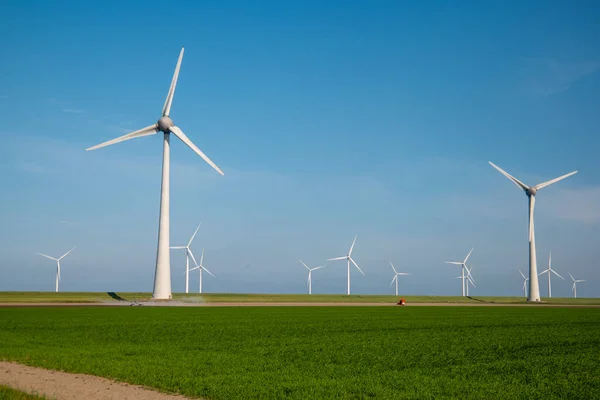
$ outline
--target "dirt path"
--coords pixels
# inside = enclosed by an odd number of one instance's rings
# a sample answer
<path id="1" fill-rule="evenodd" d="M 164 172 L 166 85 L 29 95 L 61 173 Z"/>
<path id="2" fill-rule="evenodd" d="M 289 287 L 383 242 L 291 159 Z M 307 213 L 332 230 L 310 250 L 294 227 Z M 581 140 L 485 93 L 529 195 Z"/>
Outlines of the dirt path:
<path id="1" fill-rule="evenodd" d="M 50 399 L 63 400 L 148 400 L 184 400 L 189 398 L 181 396 L 164 394 L 138 386 L 89 375 L 68 373 L 37 368 L 9 362 L 0 361 L 0 384 L 28 393 L 46 396 Z"/>

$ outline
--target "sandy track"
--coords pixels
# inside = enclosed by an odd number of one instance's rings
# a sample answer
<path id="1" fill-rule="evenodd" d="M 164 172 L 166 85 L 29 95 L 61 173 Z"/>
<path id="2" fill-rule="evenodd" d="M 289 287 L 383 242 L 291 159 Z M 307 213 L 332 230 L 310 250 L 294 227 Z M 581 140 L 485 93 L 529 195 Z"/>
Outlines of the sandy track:
<path id="1" fill-rule="evenodd" d="M 0 361 L 0 384 L 8 386 L 27 393 L 41 395 L 58 400 L 78 400 L 82 399 L 91 400 L 183 400 L 188 399 L 182 396 L 165 394 L 134 385 L 110 380 L 90 375 L 67 373 L 26 366 L 15 363 Z"/>
<path id="2" fill-rule="evenodd" d="M 361 306 L 373 307 L 377 306 L 381 307 L 396 306 L 395 303 L 331 303 L 307 302 L 208 302 L 204 303 L 200 302 L 187 302 L 171 301 L 169 302 L 144 302 L 138 304 L 148 307 L 257 307 L 300 306 L 304 307 L 309 306 L 319 306 L 323 307 L 334 306 L 350 306 L 354 307 Z M 557 307 L 580 308 L 600 308 L 600 305 L 566 304 L 537 304 L 515 303 L 495 303 L 477 302 L 475 303 L 408 303 L 405 305 L 409 307 L 416 306 L 436 306 L 491 307 Z M 130 306 L 131 302 L 126 301 L 118 302 L 88 303 L 11 303 L 0 303 L 0 307 L 117 307 Z"/>

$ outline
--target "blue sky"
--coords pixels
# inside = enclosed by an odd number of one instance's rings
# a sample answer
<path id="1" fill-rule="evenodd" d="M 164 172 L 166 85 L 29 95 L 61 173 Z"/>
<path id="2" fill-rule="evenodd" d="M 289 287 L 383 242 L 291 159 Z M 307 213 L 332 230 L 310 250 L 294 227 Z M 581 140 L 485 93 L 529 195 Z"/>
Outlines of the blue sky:
<path id="1" fill-rule="evenodd" d="M 520 295 L 522 282 L 517 269 L 527 270 L 527 198 L 486 163 L 491 160 L 527 183 L 535 184 L 577 169 L 579 174 L 542 191 L 537 197 L 536 231 L 540 272 L 552 250 L 554 268 L 568 280 L 567 272 L 588 281 L 577 286 L 579 297 L 599 297 L 600 171 L 597 167 L 600 87 L 599 5 L 591 1 L 452 2 L 342 1 L 316 2 L 229 1 L 215 2 L 102 2 L 102 6 L 80 2 L 21 2 L 3 5 L 8 18 L 1 25 L 3 62 L 0 66 L 1 168 L 0 225 L 0 290 L 54 290 L 54 264 L 34 253 L 58 255 L 78 246 L 63 262 L 62 291 L 152 291 L 156 247 L 162 149 L 160 136 L 146 137 L 87 153 L 87 147 L 153 123 L 158 119 L 181 46 L 187 47 L 171 113 L 176 123 L 226 174 L 222 178 L 179 141 L 172 137 L 171 202 L 171 243 L 184 244 L 199 222 L 203 223 L 192 249 L 197 254 L 206 247 L 205 264 L 218 278 L 205 278 L 204 290 L 212 292 L 305 293 L 307 276 L 298 258 L 312 266 L 345 253 L 357 233 L 355 258 L 367 276 L 352 271 L 352 293 L 392 293 L 390 259 L 401 270 L 414 274 L 401 280 L 402 293 L 451 295 L 460 293 L 459 271 L 443 262 L 462 259 L 474 244 L 473 273 L 477 286 L 472 295 Z M 345 263 L 331 263 L 313 276 L 314 293 L 344 293 Z M 183 291 L 184 255 L 172 253 L 173 292 Z M 554 280 L 554 296 L 570 296 L 571 284 Z"/>

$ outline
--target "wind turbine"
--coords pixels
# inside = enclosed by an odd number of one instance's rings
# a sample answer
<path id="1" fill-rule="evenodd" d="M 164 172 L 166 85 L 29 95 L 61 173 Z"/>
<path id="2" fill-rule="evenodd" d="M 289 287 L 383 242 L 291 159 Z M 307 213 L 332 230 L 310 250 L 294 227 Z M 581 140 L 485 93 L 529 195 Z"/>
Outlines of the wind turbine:
<path id="1" fill-rule="evenodd" d="M 312 271 L 319 269 L 324 267 L 326 265 L 319 266 L 312 268 L 312 269 L 307 266 L 303 261 L 299 260 L 299 262 L 307 268 L 309 272 L 308 273 L 308 280 L 307 282 L 309 294 L 312 294 Z"/>
<path id="2" fill-rule="evenodd" d="M 471 286 L 476 287 L 473 279 L 471 273 L 470 273 L 473 267 L 472 266 L 470 270 L 465 264 L 465 269 L 467 273 L 464 277 L 464 279 L 462 275 L 455 278 L 457 279 L 463 279 L 464 282 L 466 279 L 465 286 L 466 292 L 466 296 L 469 296 L 469 284 L 471 284 Z"/>
<path id="3" fill-rule="evenodd" d="M 357 237 L 357 235 L 356 235 L 348 253 L 348 255 L 340 257 L 329 259 L 326 261 L 347 260 L 347 295 L 350 295 L 350 263 L 352 262 L 356 268 L 360 271 L 363 276 L 365 275 L 364 273 L 359 267 L 355 261 L 351 258 L 351 254 L 353 250 Z"/>
<path id="4" fill-rule="evenodd" d="M 202 293 L 202 273 L 203 269 L 205 271 L 212 276 L 215 277 L 210 271 L 203 266 L 203 261 L 204 249 L 202 249 L 201 257 L 200 262 L 201 263 L 197 264 L 194 258 L 195 267 L 190 270 L 191 271 L 198 269 L 199 271 L 199 293 Z"/>
<path id="5" fill-rule="evenodd" d="M 200 227 L 201 223 L 200 223 L 195 231 L 191 237 L 187 245 L 185 246 L 172 246 L 169 248 L 174 249 L 185 249 L 186 253 L 186 270 L 185 289 L 185 293 L 188 293 L 189 285 L 189 274 L 190 270 L 189 265 L 190 257 L 194 261 L 194 265 L 196 262 L 193 254 L 190 248 L 191 244 L 197 233 Z"/>
<path id="6" fill-rule="evenodd" d="M 576 283 L 581 282 L 585 282 L 585 280 L 576 280 L 569 272 L 569 275 L 571 278 L 573 282 L 572 290 L 574 294 L 574 298 L 577 298 L 576 289 Z"/>
<path id="7" fill-rule="evenodd" d="M 400 273 L 396 271 L 394 266 L 390 260 L 389 262 L 394 272 L 394 276 L 390 284 L 390 287 L 395 281 L 395 295 L 398 296 L 398 276 L 401 275 L 410 275 L 410 273 Z"/>
<path id="8" fill-rule="evenodd" d="M 579 171 L 574 171 L 554 179 L 532 186 L 526 185 L 494 164 L 490 161 L 490 165 L 496 169 L 514 183 L 518 187 L 523 190 L 529 199 L 529 274 L 530 280 L 528 301 L 532 302 L 536 301 L 540 301 L 540 297 L 537 268 L 535 241 L 534 216 L 535 196 L 538 191 L 557 182 L 575 174 Z"/>
<path id="9" fill-rule="evenodd" d="M 462 295 L 464 298 L 465 294 L 465 273 L 466 263 L 474 249 L 474 247 L 473 247 L 466 257 L 463 262 L 446 261 L 448 262 L 445 262 L 449 264 L 460 265 L 461 267 L 462 289 Z"/>
<path id="10" fill-rule="evenodd" d="M 51 257 L 47 255 L 40 253 L 36 253 L 42 256 L 56 261 L 57 263 L 56 281 L 55 286 L 55 292 L 59 292 L 59 282 L 61 274 L 60 273 L 60 260 L 67 256 L 72 251 L 77 247 L 73 247 L 73 248 L 63 255 L 61 257 L 57 258 Z"/>
<path id="11" fill-rule="evenodd" d="M 152 125 L 86 149 L 86 151 L 93 150 L 131 139 L 155 134 L 163 132 L 163 151 L 162 174 L 157 253 L 153 294 L 153 299 L 172 299 L 171 286 L 170 261 L 169 245 L 170 225 L 169 211 L 170 191 L 170 134 L 174 135 L 183 142 L 202 158 L 220 174 L 224 175 L 222 171 L 195 145 L 173 121 L 170 117 L 170 112 L 181 63 L 184 51 L 182 47 L 179 57 L 166 100 L 162 110 L 162 115 L 158 122 Z"/>
<path id="12" fill-rule="evenodd" d="M 551 252 L 550 254 L 548 268 L 539 274 L 539 276 L 543 275 L 545 273 L 549 274 L 548 275 L 548 297 L 551 298 L 551 273 L 553 273 L 559 277 L 564 280 L 564 278 L 551 268 Z"/>
<path id="13" fill-rule="evenodd" d="M 520 269 L 519 270 L 519 271 L 524 280 L 523 284 L 524 296 L 527 297 L 527 281 L 530 279 L 524 275 Z"/>

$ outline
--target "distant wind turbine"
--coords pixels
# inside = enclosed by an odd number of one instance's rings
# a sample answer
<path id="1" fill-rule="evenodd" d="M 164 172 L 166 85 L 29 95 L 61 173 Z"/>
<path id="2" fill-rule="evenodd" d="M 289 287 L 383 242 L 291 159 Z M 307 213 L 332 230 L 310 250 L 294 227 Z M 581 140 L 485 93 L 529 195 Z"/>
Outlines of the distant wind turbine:
<path id="1" fill-rule="evenodd" d="M 461 270 L 462 288 L 462 294 L 463 298 L 466 295 L 465 290 L 465 273 L 466 263 L 474 249 L 474 247 L 473 247 L 466 257 L 463 262 L 447 261 L 446 263 L 450 264 L 459 265 L 461 266 Z"/>
<path id="2" fill-rule="evenodd" d="M 551 273 L 553 273 L 559 277 L 564 280 L 564 278 L 557 273 L 557 272 L 552 269 L 551 264 L 551 254 L 550 252 L 549 260 L 548 269 L 545 270 L 538 275 L 540 276 L 546 273 L 548 274 L 548 297 L 551 298 Z"/>
<path id="3" fill-rule="evenodd" d="M 324 267 L 326 265 L 318 266 L 313 268 L 309 268 L 303 261 L 299 260 L 300 263 L 306 267 L 307 270 L 308 268 L 308 278 L 307 282 L 308 288 L 308 293 L 311 294 L 312 294 L 312 271 L 317 270 Z"/>
<path id="4" fill-rule="evenodd" d="M 579 171 L 574 171 L 554 179 L 532 186 L 528 186 L 494 164 L 490 160 L 489 164 L 509 179 L 518 187 L 523 190 L 529 199 L 529 231 L 528 235 L 529 239 L 529 276 L 530 280 L 529 289 L 528 301 L 533 302 L 540 301 L 540 296 L 538 279 L 536 255 L 535 240 L 534 217 L 535 197 L 538 191 L 557 182 L 577 173 Z"/>
<path id="5" fill-rule="evenodd" d="M 182 60 L 184 53 L 184 48 L 182 48 L 179 57 L 160 119 L 156 123 L 144 128 L 86 149 L 86 151 L 93 150 L 135 138 L 156 134 L 159 132 L 163 132 L 163 151 L 162 174 L 157 253 L 153 294 L 153 299 L 172 299 L 169 243 L 170 227 L 169 205 L 170 199 L 170 134 L 174 135 L 183 142 L 220 174 L 224 175 L 222 171 L 195 145 L 173 121 L 170 117 L 170 112 Z"/>
<path id="6" fill-rule="evenodd" d="M 60 260 L 67 256 L 72 251 L 77 247 L 73 247 L 73 248 L 59 258 L 55 258 L 41 253 L 36 253 L 44 257 L 48 258 L 57 262 L 56 282 L 55 285 L 55 292 L 59 292 L 59 281 L 61 276 L 60 267 Z"/>
<path id="7" fill-rule="evenodd" d="M 410 273 L 401 273 L 397 272 L 392 262 L 390 260 L 389 262 L 394 272 L 394 276 L 390 284 L 390 287 L 395 281 L 395 295 L 398 296 L 398 276 L 401 276 L 410 275 Z"/>
<path id="8" fill-rule="evenodd" d="M 465 285 L 466 295 L 468 298 L 469 294 L 469 284 L 474 287 L 476 287 L 473 279 L 471 273 L 470 273 L 473 267 L 472 266 L 470 270 L 465 264 L 465 269 L 467 273 L 464 277 L 464 279 L 462 275 L 455 278 L 457 279 L 463 279 L 464 282 L 465 280 Z"/>
<path id="9" fill-rule="evenodd" d="M 520 269 L 519 270 L 519 271 L 524 280 L 523 284 L 524 296 L 527 297 L 527 281 L 530 279 L 524 275 Z"/>
<path id="10" fill-rule="evenodd" d="M 169 249 L 184 249 L 186 253 L 186 270 L 185 289 L 185 293 L 189 293 L 189 274 L 190 270 L 189 266 L 190 258 L 196 263 L 195 259 L 190 247 L 200 227 L 201 223 L 200 223 L 195 231 L 191 237 L 187 245 L 185 246 L 173 246 Z"/>
<path id="11" fill-rule="evenodd" d="M 577 298 L 576 287 L 576 283 L 583 282 L 585 282 L 585 280 L 576 280 L 569 272 L 569 275 L 571 278 L 573 282 L 572 290 L 574 295 L 574 298 Z"/>
<path id="12" fill-rule="evenodd" d="M 357 238 L 357 235 L 356 235 L 348 253 L 348 255 L 340 257 L 328 259 L 327 261 L 346 260 L 347 260 L 347 295 L 350 295 L 350 263 L 352 262 L 356 268 L 360 271 L 363 276 L 365 275 L 358 265 L 351 257 L 352 252 Z"/>
<path id="13" fill-rule="evenodd" d="M 203 263 L 204 249 L 202 249 L 201 258 L 200 257 L 200 262 L 201 263 L 197 264 L 194 258 L 195 267 L 190 270 L 191 271 L 198 269 L 199 271 L 199 293 L 202 293 L 202 281 L 203 281 L 202 277 L 203 273 L 202 274 L 203 269 L 205 271 L 212 276 L 215 277 L 208 269 L 204 267 Z"/>

